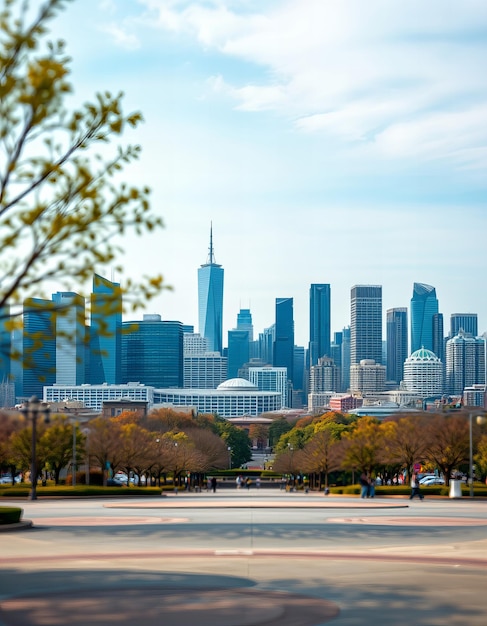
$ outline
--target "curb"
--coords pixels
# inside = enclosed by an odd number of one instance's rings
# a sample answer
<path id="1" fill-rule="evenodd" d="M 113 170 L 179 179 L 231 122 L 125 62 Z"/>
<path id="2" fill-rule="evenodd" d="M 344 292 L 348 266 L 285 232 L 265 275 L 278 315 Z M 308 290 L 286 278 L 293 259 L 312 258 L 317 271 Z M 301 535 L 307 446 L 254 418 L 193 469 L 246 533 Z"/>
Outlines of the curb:
<path id="1" fill-rule="evenodd" d="M 20 522 L 12 524 L 4 524 L 0 525 L 0 532 L 7 532 L 25 530 L 33 527 L 33 522 L 30 520 L 21 520 Z"/>

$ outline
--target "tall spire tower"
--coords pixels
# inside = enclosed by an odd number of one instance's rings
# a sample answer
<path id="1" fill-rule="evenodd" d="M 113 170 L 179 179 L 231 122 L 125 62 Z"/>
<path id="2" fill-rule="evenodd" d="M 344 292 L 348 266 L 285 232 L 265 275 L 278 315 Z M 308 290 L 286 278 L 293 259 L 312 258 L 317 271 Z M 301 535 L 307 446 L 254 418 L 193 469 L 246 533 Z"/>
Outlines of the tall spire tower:
<path id="1" fill-rule="evenodd" d="M 215 263 L 213 244 L 212 222 L 210 228 L 210 241 L 209 252 L 207 262 L 198 269 L 198 303 L 199 325 L 199 333 L 207 339 L 208 343 L 208 350 L 214 352 L 222 353 L 222 328 L 223 306 L 223 293 L 224 271 L 221 265 Z"/>

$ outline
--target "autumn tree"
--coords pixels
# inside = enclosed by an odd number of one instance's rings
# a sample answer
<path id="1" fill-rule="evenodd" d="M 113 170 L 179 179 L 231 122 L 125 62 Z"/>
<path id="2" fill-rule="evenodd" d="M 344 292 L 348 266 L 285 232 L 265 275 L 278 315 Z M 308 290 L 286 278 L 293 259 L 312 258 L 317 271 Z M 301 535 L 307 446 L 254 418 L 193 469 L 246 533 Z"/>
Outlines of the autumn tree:
<path id="1" fill-rule="evenodd" d="M 410 477 L 415 463 L 420 463 L 424 461 L 427 447 L 427 440 L 425 434 L 428 422 L 428 418 L 423 416 L 406 416 L 390 422 L 391 427 L 387 438 L 385 442 L 385 455 L 388 463 L 392 464 L 396 463 L 402 468 L 406 469 Z"/>
<path id="2" fill-rule="evenodd" d="M 483 434 L 480 438 L 477 449 L 477 453 L 474 457 L 475 464 L 479 474 L 482 479 L 485 479 L 487 476 L 487 434 Z"/>
<path id="3" fill-rule="evenodd" d="M 229 452 L 225 443 L 222 438 L 209 430 L 200 428 L 192 430 L 187 433 L 195 449 L 198 453 L 198 459 L 196 464 L 191 470 L 201 473 L 205 473 L 211 470 L 218 469 L 226 469 L 229 465 Z"/>
<path id="4" fill-rule="evenodd" d="M 138 236 L 162 227 L 161 218 L 152 214 L 149 203 L 149 188 L 128 185 L 120 175 L 125 166 L 139 157 L 140 147 L 136 145 L 112 146 L 128 128 L 136 128 L 143 118 L 139 112 L 123 113 L 123 94 L 97 93 L 92 101 L 72 109 L 67 107 L 67 97 L 74 89 L 69 79 L 70 65 L 64 41 L 45 42 L 49 23 L 71 0 L 46 0 L 36 4 L 37 14 L 33 19 L 28 0 L 8 0 L 0 13 L 0 307 L 19 303 L 29 295 L 38 295 L 43 282 L 54 279 L 69 288 L 74 279 L 78 285 L 92 277 L 95 266 L 111 266 L 122 272 L 115 260 L 123 250 L 117 240 L 133 230 Z M 142 304 L 162 289 L 162 276 L 144 277 L 139 283 L 126 279 L 124 290 L 131 295 L 134 307 Z"/>
<path id="5" fill-rule="evenodd" d="M 328 477 L 330 472 L 339 469 L 342 461 L 342 450 L 338 443 L 339 439 L 333 432 L 332 428 L 322 428 L 316 432 L 312 439 L 306 444 L 302 451 L 301 467 L 302 471 L 312 474 L 318 474 L 318 484 L 321 485 L 323 475 L 325 480 L 325 487 L 328 487 Z"/>
<path id="6" fill-rule="evenodd" d="M 453 469 L 458 469 L 460 465 L 469 461 L 469 427 L 468 420 L 465 416 L 459 415 L 436 415 L 430 419 L 428 426 L 425 430 L 424 434 L 426 442 L 425 458 L 434 466 L 438 467 L 444 476 L 446 483 L 448 486 Z"/>
<path id="7" fill-rule="evenodd" d="M 21 429 L 20 421 L 5 412 L 0 412 L 0 467 L 5 468 L 9 470 L 12 478 L 12 484 L 14 484 L 16 471 L 17 467 L 12 448 L 12 437 L 14 433 Z"/>
<path id="8" fill-rule="evenodd" d="M 351 431 L 344 432 L 341 442 L 343 449 L 343 467 L 350 469 L 357 469 L 370 475 L 384 460 L 383 450 L 384 448 L 384 431 L 377 419 L 370 417 L 363 417 L 355 423 Z"/>
<path id="9" fill-rule="evenodd" d="M 60 475 L 61 471 L 71 463 L 73 459 L 73 440 L 77 441 L 74 449 L 76 465 L 83 454 L 85 447 L 85 437 L 80 428 L 79 424 L 73 422 L 65 415 L 55 415 L 49 425 L 44 431 L 40 439 L 40 445 L 45 451 L 45 462 L 49 469 L 53 472 L 55 484 L 59 484 Z"/>
<path id="10" fill-rule="evenodd" d="M 141 475 L 145 473 L 151 465 L 151 455 L 150 453 L 153 441 L 151 433 L 137 424 L 135 420 L 130 422 L 127 417 L 125 421 L 114 420 L 120 425 L 120 444 L 118 452 L 118 467 L 126 473 L 129 482 L 132 472 L 135 472 L 140 483 Z"/>
<path id="11" fill-rule="evenodd" d="M 13 463 L 25 473 L 31 468 L 32 454 L 32 424 L 29 425 L 24 422 L 23 426 L 20 430 L 13 432 L 10 439 L 11 451 Z M 47 460 L 47 455 L 48 451 L 42 439 L 46 426 L 43 421 L 38 421 L 36 428 L 36 460 L 37 478 L 45 468 Z"/>
<path id="12" fill-rule="evenodd" d="M 107 473 L 109 467 L 114 473 L 120 465 L 121 455 L 122 424 L 111 418 L 99 417 L 90 421 L 88 425 L 87 445 L 89 457 L 95 459 L 103 473 L 103 483 L 106 487 Z"/>

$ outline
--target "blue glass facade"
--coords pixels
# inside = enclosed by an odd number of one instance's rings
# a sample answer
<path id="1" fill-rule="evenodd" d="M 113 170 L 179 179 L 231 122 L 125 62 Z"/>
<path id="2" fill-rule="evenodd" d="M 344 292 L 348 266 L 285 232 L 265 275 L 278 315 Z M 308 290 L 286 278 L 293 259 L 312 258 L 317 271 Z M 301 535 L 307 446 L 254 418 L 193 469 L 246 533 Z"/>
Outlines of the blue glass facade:
<path id="1" fill-rule="evenodd" d="M 85 334 L 85 301 L 83 297 L 73 292 L 58 292 L 52 295 L 52 299 L 56 306 L 57 313 L 56 318 L 56 384 L 76 385 L 85 384 L 85 355 L 86 351 Z"/>
<path id="2" fill-rule="evenodd" d="M 404 363 L 408 356 L 408 331 L 407 308 L 401 307 L 388 310 L 386 320 L 387 352 L 387 365 L 386 376 L 387 380 L 399 384 L 403 379 Z"/>
<path id="3" fill-rule="evenodd" d="M 119 384 L 121 380 L 121 340 L 122 318 L 122 293 L 119 283 L 115 283 L 95 274 L 93 281 L 93 291 L 91 297 L 91 326 L 89 334 L 90 341 L 89 368 L 89 383 L 94 384 Z"/>
<path id="4" fill-rule="evenodd" d="M 228 378 L 234 378 L 238 377 L 238 373 L 244 364 L 248 363 L 250 358 L 250 352 L 249 331 L 236 329 L 228 331 L 228 348 L 227 352 L 228 362 Z"/>
<path id="5" fill-rule="evenodd" d="M 319 358 L 326 356 L 330 356 L 330 338 L 331 334 L 330 325 L 331 293 L 331 289 L 329 284 L 312 284 L 310 288 L 310 325 L 309 362 L 311 366 L 316 365 Z"/>
<path id="6" fill-rule="evenodd" d="M 410 354 L 422 348 L 434 352 L 433 329 L 433 318 L 438 312 L 438 302 L 435 288 L 429 285 L 421 283 L 414 283 L 413 290 L 413 295 L 411 301 L 411 343 Z"/>
<path id="7" fill-rule="evenodd" d="M 11 329 L 8 327 L 11 321 L 10 316 L 10 308 L 6 306 L 0 309 L 0 383 L 9 381 L 11 372 L 11 354 L 12 350 L 11 339 Z"/>
<path id="8" fill-rule="evenodd" d="M 224 272 L 222 266 L 215 263 L 214 259 L 212 237 L 212 229 L 210 232 L 210 245 L 208 262 L 198 269 L 198 301 L 199 333 L 208 340 L 208 350 L 222 353 L 223 292 Z"/>
<path id="9" fill-rule="evenodd" d="M 139 382 L 145 385 L 160 388 L 183 388 L 183 324 L 178 321 L 161 321 L 159 316 L 145 316 L 141 322 L 123 322 L 122 345 L 122 383 Z"/>
<path id="10" fill-rule="evenodd" d="M 22 362 L 23 368 L 23 396 L 30 396 L 35 395 L 42 399 L 44 385 L 54 385 L 56 378 L 56 335 L 55 331 L 56 319 L 53 302 L 48 300 L 33 298 L 29 298 L 24 301 L 23 310 L 23 358 Z"/>
<path id="11" fill-rule="evenodd" d="M 355 285 L 351 291 L 351 315 L 350 338 L 350 365 L 356 364 L 365 359 L 372 359 L 378 364 L 382 363 L 382 287 L 378 285 Z"/>
<path id="12" fill-rule="evenodd" d="M 276 314 L 273 362 L 273 367 L 287 367 L 287 372 L 288 380 L 293 380 L 294 347 L 294 330 L 293 307 L 293 298 L 276 298 Z"/>

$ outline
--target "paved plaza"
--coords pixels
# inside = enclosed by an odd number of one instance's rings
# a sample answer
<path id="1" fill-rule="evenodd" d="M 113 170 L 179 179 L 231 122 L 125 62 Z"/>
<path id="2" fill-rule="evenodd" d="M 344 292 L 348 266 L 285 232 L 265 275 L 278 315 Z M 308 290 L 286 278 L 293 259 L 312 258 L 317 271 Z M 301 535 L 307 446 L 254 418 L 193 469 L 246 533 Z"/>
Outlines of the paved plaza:
<path id="1" fill-rule="evenodd" d="M 45 499 L 0 503 L 20 505 L 33 527 L 0 533 L 0 626 L 111 625 L 218 626 L 423 625 L 486 626 L 487 618 L 487 500 L 428 498 L 422 501 L 399 497 L 366 499 L 352 497 L 237 489 L 197 494 L 173 494 L 157 498 Z"/>

